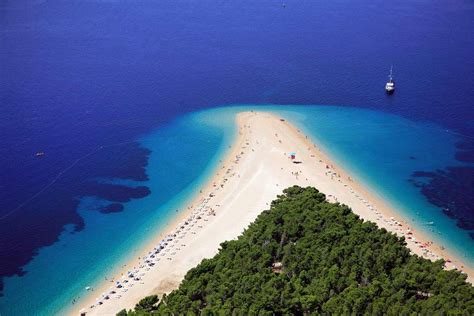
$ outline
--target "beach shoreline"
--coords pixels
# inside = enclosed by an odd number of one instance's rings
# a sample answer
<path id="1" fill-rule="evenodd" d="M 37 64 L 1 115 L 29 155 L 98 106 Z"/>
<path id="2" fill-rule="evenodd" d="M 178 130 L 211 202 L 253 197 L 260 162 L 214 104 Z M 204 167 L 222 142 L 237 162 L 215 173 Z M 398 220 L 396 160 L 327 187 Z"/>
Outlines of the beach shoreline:
<path id="1" fill-rule="evenodd" d="M 67 314 L 78 315 L 82 309 L 89 315 L 107 315 L 114 314 L 124 308 L 130 309 L 142 298 L 148 295 L 167 293 L 176 288 L 188 270 L 198 264 L 202 259 L 211 257 L 218 252 L 220 242 L 235 238 L 265 209 L 269 209 L 269 204 L 284 189 L 292 185 L 313 186 L 325 194 L 329 201 L 346 204 L 363 219 L 371 221 L 384 228 L 406 238 L 407 245 L 412 252 L 433 260 L 437 258 L 450 258 L 447 268 L 455 266 L 467 273 L 469 282 L 474 281 L 474 270 L 437 244 L 431 243 L 429 235 L 410 226 L 409 219 L 405 219 L 367 187 L 360 183 L 341 167 L 335 164 L 331 158 L 307 136 L 286 120 L 268 112 L 249 112 L 237 113 L 236 121 L 238 133 L 231 146 L 206 185 L 190 199 L 191 203 L 164 229 L 143 246 L 133 252 L 141 254 L 129 262 L 110 280 L 105 280 L 72 307 L 67 308 Z M 108 295 L 110 299 L 101 299 L 102 304 L 90 309 L 90 306 L 97 304 L 95 298 L 104 293 L 110 293 L 111 285 L 116 293 Z M 158 246 L 171 235 L 169 243 L 152 258 L 149 252 Z M 116 280 L 123 284 L 121 288 L 116 289 Z M 295 159 L 290 158 L 290 152 L 296 152 Z M 154 266 L 148 266 L 144 260 L 152 262 Z M 128 278 L 128 271 L 132 271 L 133 277 Z M 122 282 L 124 275 L 128 282 Z"/>
<path id="2" fill-rule="evenodd" d="M 216 168 L 212 173 L 211 177 L 206 181 L 202 189 L 193 193 L 188 199 L 189 203 L 184 203 L 186 210 L 178 212 L 178 214 L 169 223 L 147 242 L 135 249 L 133 253 L 144 253 L 147 249 L 151 249 L 165 237 L 174 231 L 176 227 L 188 217 L 192 212 L 192 206 L 198 204 L 205 196 L 205 192 L 211 191 L 215 182 L 221 182 L 225 176 L 222 172 L 218 172 L 225 166 L 230 164 L 235 153 L 238 152 L 239 146 L 242 142 L 242 138 L 238 136 L 234 138 L 232 143 L 224 153 L 224 157 L 220 159 Z M 89 303 L 93 304 L 96 302 L 91 298 L 108 290 L 114 283 L 109 280 L 107 282 L 103 281 L 100 285 L 94 288 L 94 292 L 98 294 L 94 294 L 91 292 L 87 293 L 81 300 L 78 300 L 77 305 L 84 304 L 84 308 Z M 125 274 L 130 267 L 136 266 L 140 261 L 140 257 L 134 257 L 118 269 L 114 271 L 112 280 L 116 280 L 119 275 L 121 276 Z M 63 310 L 65 314 L 72 315 L 78 315 L 83 308 L 78 309 L 76 305 Z"/>

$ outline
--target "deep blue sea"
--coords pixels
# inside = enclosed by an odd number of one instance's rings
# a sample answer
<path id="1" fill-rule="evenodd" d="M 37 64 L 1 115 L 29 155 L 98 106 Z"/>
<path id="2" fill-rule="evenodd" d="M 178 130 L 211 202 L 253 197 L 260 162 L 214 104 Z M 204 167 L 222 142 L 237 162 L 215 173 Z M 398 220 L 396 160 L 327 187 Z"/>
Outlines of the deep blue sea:
<path id="1" fill-rule="evenodd" d="M 474 37 L 474 2 L 465 0 L 367 1 L 269 1 L 69 0 L 0 1 L 0 294 L 1 315 L 52 315 L 85 293 L 84 286 L 95 284 L 149 238 L 149 232 L 165 225 L 210 175 L 234 136 L 233 114 L 240 108 L 226 106 L 236 103 L 250 109 L 266 104 L 264 109 L 280 113 L 306 131 L 340 163 L 422 227 L 425 221 L 434 221 L 432 235 L 474 264 Z M 395 95 L 387 96 L 383 90 L 391 64 L 397 85 Z"/>

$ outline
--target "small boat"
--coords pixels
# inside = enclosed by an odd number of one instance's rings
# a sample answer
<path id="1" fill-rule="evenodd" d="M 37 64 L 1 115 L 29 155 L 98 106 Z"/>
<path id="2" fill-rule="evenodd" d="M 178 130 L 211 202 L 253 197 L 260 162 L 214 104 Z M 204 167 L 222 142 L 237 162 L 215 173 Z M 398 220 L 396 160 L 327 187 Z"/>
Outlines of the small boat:
<path id="1" fill-rule="evenodd" d="M 386 93 L 389 94 L 389 95 L 394 93 L 395 89 L 395 83 L 394 83 L 392 74 L 393 66 L 392 66 L 390 70 L 389 79 L 390 80 L 386 83 L 385 88 Z"/>
<path id="2" fill-rule="evenodd" d="M 45 153 L 43 152 L 38 152 L 34 155 L 37 157 L 40 157 L 45 155 Z"/>

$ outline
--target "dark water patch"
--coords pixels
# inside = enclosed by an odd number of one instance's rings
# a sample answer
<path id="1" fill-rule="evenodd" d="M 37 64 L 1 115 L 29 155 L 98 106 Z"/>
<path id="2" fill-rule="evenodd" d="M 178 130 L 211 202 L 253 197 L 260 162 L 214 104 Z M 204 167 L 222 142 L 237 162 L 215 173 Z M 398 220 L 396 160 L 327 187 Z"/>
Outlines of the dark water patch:
<path id="1" fill-rule="evenodd" d="M 413 179 L 408 179 L 408 183 L 409 182 L 413 185 L 418 188 L 422 188 L 422 184 L 417 181 Z"/>
<path id="2" fill-rule="evenodd" d="M 83 195 L 94 195 L 99 197 L 110 201 L 123 203 L 128 202 L 132 199 L 142 198 L 150 194 L 149 188 L 145 186 L 133 187 L 129 187 L 121 185 L 109 184 L 95 184 L 97 185 L 86 186 L 88 193 Z"/>
<path id="3" fill-rule="evenodd" d="M 145 181 L 149 179 L 146 173 L 146 167 L 148 163 L 148 158 L 151 153 L 149 149 L 142 147 L 137 142 L 130 142 L 126 143 L 101 147 L 99 152 L 90 159 L 81 164 L 80 168 L 89 175 L 98 175 L 98 177 L 104 177 L 125 179 L 137 181 Z"/>
<path id="4" fill-rule="evenodd" d="M 456 159 L 460 161 L 470 163 L 474 163 L 474 141 L 466 141 L 466 140 L 456 144 L 457 150 L 456 155 Z"/>
<path id="5" fill-rule="evenodd" d="M 101 208 L 100 211 L 100 212 L 105 214 L 110 213 L 115 213 L 123 211 L 124 207 L 123 208 L 123 204 L 117 203 L 113 203 Z"/>
<path id="6" fill-rule="evenodd" d="M 84 222 L 77 212 L 79 201 L 82 196 L 93 196 L 114 202 L 107 207 L 98 210 L 103 213 L 109 213 L 121 211 L 123 207 L 122 203 L 147 196 L 151 192 L 146 186 L 130 187 L 119 185 L 98 183 L 88 180 L 97 176 L 126 179 L 137 181 L 144 181 L 148 179 L 145 171 L 150 150 L 141 147 L 135 142 L 128 142 L 123 144 L 100 147 L 90 152 L 81 153 L 73 163 L 62 170 L 54 177 L 49 177 L 57 180 L 44 183 L 41 193 L 20 206 L 9 210 L 3 210 L 0 222 L 0 228 L 2 236 L 0 240 L 0 296 L 3 291 L 3 281 L 5 277 L 16 275 L 21 276 L 28 272 L 23 268 L 38 252 L 40 248 L 54 244 L 64 229 L 64 225 L 73 224 L 73 232 L 78 232 L 84 229 Z M 13 186 L 8 188 L 7 193 L 15 194 L 14 181 Z"/>
<path id="7" fill-rule="evenodd" d="M 73 224 L 76 232 L 82 230 L 84 226 L 83 219 L 77 214 L 76 209 L 79 203 L 63 190 L 56 190 L 54 199 L 47 199 L 37 198 L 29 204 L 25 206 L 19 211 L 14 213 L 1 221 L 2 236 L 0 239 L 0 289 L 3 293 L 3 277 L 16 275 L 23 276 L 26 272 L 22 267 L 26 265 L 38 252 L 39 248 L 50 245 L 56 242 L 65 224 Z"/>
<path id="8" fill-rule="evenodd" d="M 443 213 L 447 216 L 455 220 L 458 227 L 462 229 L 470 231 L 474 230 L 474 168 L 470 167 L 448 167 L 442 170 L 437 170 L 432 172 L 420 171 L 413 173 L 413 183 L 420 188 L 423 195 L 427 198 L 429 202 L 443 209 Z M 472 231 L 469 236 L 473 237 Z"/>
<path id="9" fill-rule="evenodd" d="M 371 1 L 300 2 L 283 9 L 270 1 L 246 2 L 231 1 L 217 7 L 213 1 L 177 2 L 173 0 L 137 2 L 72 1 L 32 2 L 18 1 L 3 1 L 0 21 L 2 50 L 0 69 L 8 80 L 0 80 L 1 111 L 0 119 L 0 216 L 16 207 L 37 192 L 79 157 L 102 145 L 129 140 L 187 111 L 228 103 L 319 104 L 342 104 L 365 107 L 398 114 L 416 121 L 433 122 L 472 137 L 474 133 L 472 102 L 474 95 L 473 59 L 474 37 L 469 35 L 474 26 L 471 2 L 442 1 L 426 6 L 424 2 L 405 1 L 374 6 Z M 19 273 L 39 247 L 53 243 L 65 224 L 71 223 L 81 230 L 81 220 L 76 213 L 78 192 L 90 191 L 95 185 L 88 182 L 97 177 L 146 179 L 143 170 L 146 154 L 134 144 L 100 150 L 81 170 L 71 169 L 60 185 L 56 184 L 6 220 L 0 220 L 0 277 Z M 394 95 L 387 97 L 383 90 L 388 68 L 393 62 L 398 88 Z M 33 154 L 38 151 L 46 152 L 44 159 L 36 159 Z M 459 160 L 468 161 L 462 152 Z M 386 20 L 396 21 L 396 28 Z M 349 85 L 355 89 L 340 89 Z"/>

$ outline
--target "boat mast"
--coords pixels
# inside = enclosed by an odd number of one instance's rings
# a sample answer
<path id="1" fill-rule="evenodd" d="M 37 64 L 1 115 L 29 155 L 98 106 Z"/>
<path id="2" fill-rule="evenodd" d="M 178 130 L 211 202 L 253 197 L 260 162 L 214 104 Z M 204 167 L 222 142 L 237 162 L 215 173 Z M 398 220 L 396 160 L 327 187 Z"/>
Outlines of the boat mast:
<path id="1" fill-rule="evenodd" d="M 392 76 L 393 65 L 392 65 L 390 70 L 389 81 L 390 82 L 392 82 L 393 79 Z"/>

